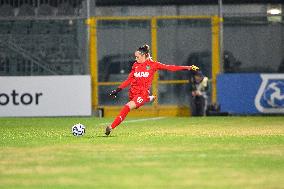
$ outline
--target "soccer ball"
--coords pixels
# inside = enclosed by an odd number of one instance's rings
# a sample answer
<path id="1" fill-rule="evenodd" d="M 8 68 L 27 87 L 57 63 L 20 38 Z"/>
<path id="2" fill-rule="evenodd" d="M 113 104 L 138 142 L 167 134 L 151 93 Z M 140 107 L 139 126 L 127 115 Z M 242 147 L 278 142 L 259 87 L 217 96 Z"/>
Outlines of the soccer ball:
<path id="1" fill-rule="evenodd" d="M 79 124 L 74 124 L 76 125 L 72 126 L 72 130 L 71 131 L 74 136 L 83 136 L 85 133 L 85 126 L 83 124 L 77 123 Z"/>
<path id="2" fill-rule="evenodd" d="M 279 108 L 284 107 L 284 82 L 280 82 L 280 81 L 278 82 L 274 82 L 269 84 L 264 93 L 264 98 L 271 107 L 275 108 Z"/>

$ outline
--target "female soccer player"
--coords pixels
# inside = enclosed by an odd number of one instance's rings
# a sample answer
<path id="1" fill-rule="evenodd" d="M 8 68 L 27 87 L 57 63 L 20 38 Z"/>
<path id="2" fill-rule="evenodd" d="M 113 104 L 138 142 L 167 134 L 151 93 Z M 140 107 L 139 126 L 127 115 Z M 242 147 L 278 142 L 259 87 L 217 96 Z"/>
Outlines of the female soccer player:
<path id="1" fill-rule="evenodd" d="M 133 64 L 132 69 L 128 77 L 117 89 L 112 91 L 109 96 L 116 98 L 117 94 L 123 89 L 130 85 L 129 92 L 129 97 L 130 101 L 124 106 L 119 114 L 115 119 L 111 125 L 106 127 L 106 132 L 104 133 L 108 136 L 114 128 L 120 124 L 125 118 L 129 112 L 133 109 L 137 109 L 145 104 L 145 103 L 153 101 L 155 98 L 155 96 L 150 96 L 150 89 L 154 75 L 157 70 L 166 70 L 173 71 L 186 70 L 190 70 L 195 71 L 199 69 L 198 67 L 193 65 L 191 66 L 184 66 L 168 65 L 152 60 L 150 56 L 150 49 L 148 45 L 143 46 L 138 48 L 135 52 L 135 56 L 136 62 Z"/>

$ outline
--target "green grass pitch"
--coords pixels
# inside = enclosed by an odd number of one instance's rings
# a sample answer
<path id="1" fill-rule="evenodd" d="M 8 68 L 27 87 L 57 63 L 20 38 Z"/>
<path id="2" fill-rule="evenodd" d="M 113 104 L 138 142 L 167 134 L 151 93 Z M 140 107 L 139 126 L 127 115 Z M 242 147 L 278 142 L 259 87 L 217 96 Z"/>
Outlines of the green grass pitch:
<path id="1" fill-rule="evenodd" d="M 43 188 L 54 189 L 84 188 L 123 189 L 149 188 L 156 189 L 177 189 L 181 188 L 202 189 L 206 188 L 223 189 L 279 189 L 284 187 L 284 117 L 256 117 L 239 117 L 167 118 L 124 123 L 116 128 L 110 137 L 104 137 L 105 123 L 110 123 L 112 119 L 90 117 L 54 118 L 0 118 L 1 133 L 0 138 L 0 189 L 22 188 L 31 189 L 39 189 Z M 76 123 L 83 123 L 86 127 L 86 134 L 82 137 L 75 137 L 71 135 L 71 126 Z"/>

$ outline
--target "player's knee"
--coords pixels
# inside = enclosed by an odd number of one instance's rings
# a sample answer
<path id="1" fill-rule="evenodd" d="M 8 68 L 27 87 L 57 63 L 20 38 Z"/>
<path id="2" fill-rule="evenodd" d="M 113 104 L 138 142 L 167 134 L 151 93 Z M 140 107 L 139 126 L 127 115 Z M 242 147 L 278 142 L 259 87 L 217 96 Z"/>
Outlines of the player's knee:
<path id="1" fill-rule="evenodd" d="M 131 110 L 137 107 L 136 106 L 136 105 L 134 101 L 130 101 L 126 104 L 130 109 Z"/>

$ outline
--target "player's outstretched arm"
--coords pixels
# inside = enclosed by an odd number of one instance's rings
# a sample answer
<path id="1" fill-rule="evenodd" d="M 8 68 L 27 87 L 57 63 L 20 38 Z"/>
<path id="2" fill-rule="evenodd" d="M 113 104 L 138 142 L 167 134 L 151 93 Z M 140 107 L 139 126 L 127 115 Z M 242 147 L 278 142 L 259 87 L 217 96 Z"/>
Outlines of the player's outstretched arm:
<path id="1" fill-rule="evenodd" d="M 110 91 L 112 92 L 108 95 L 113 97 L 116 98 L 118 94 L 121 90 L 125 88 L 132 82 L 134 75 L 134 70 L 133 67 L 130 73 L 129 72 L 128 78 L 119 85 L 117 89 Z"/>
<path id="2" fill-rule="evenodd" d="M 156 64 L 159 66 L 157 66 L 159 70 L 164 70 L 173 71 L 188 70 L 196 71 L 200 69 L 198 67 L 194 65 L 188 66 L 184 66 L 170 65 L 159 63 Z"/>

